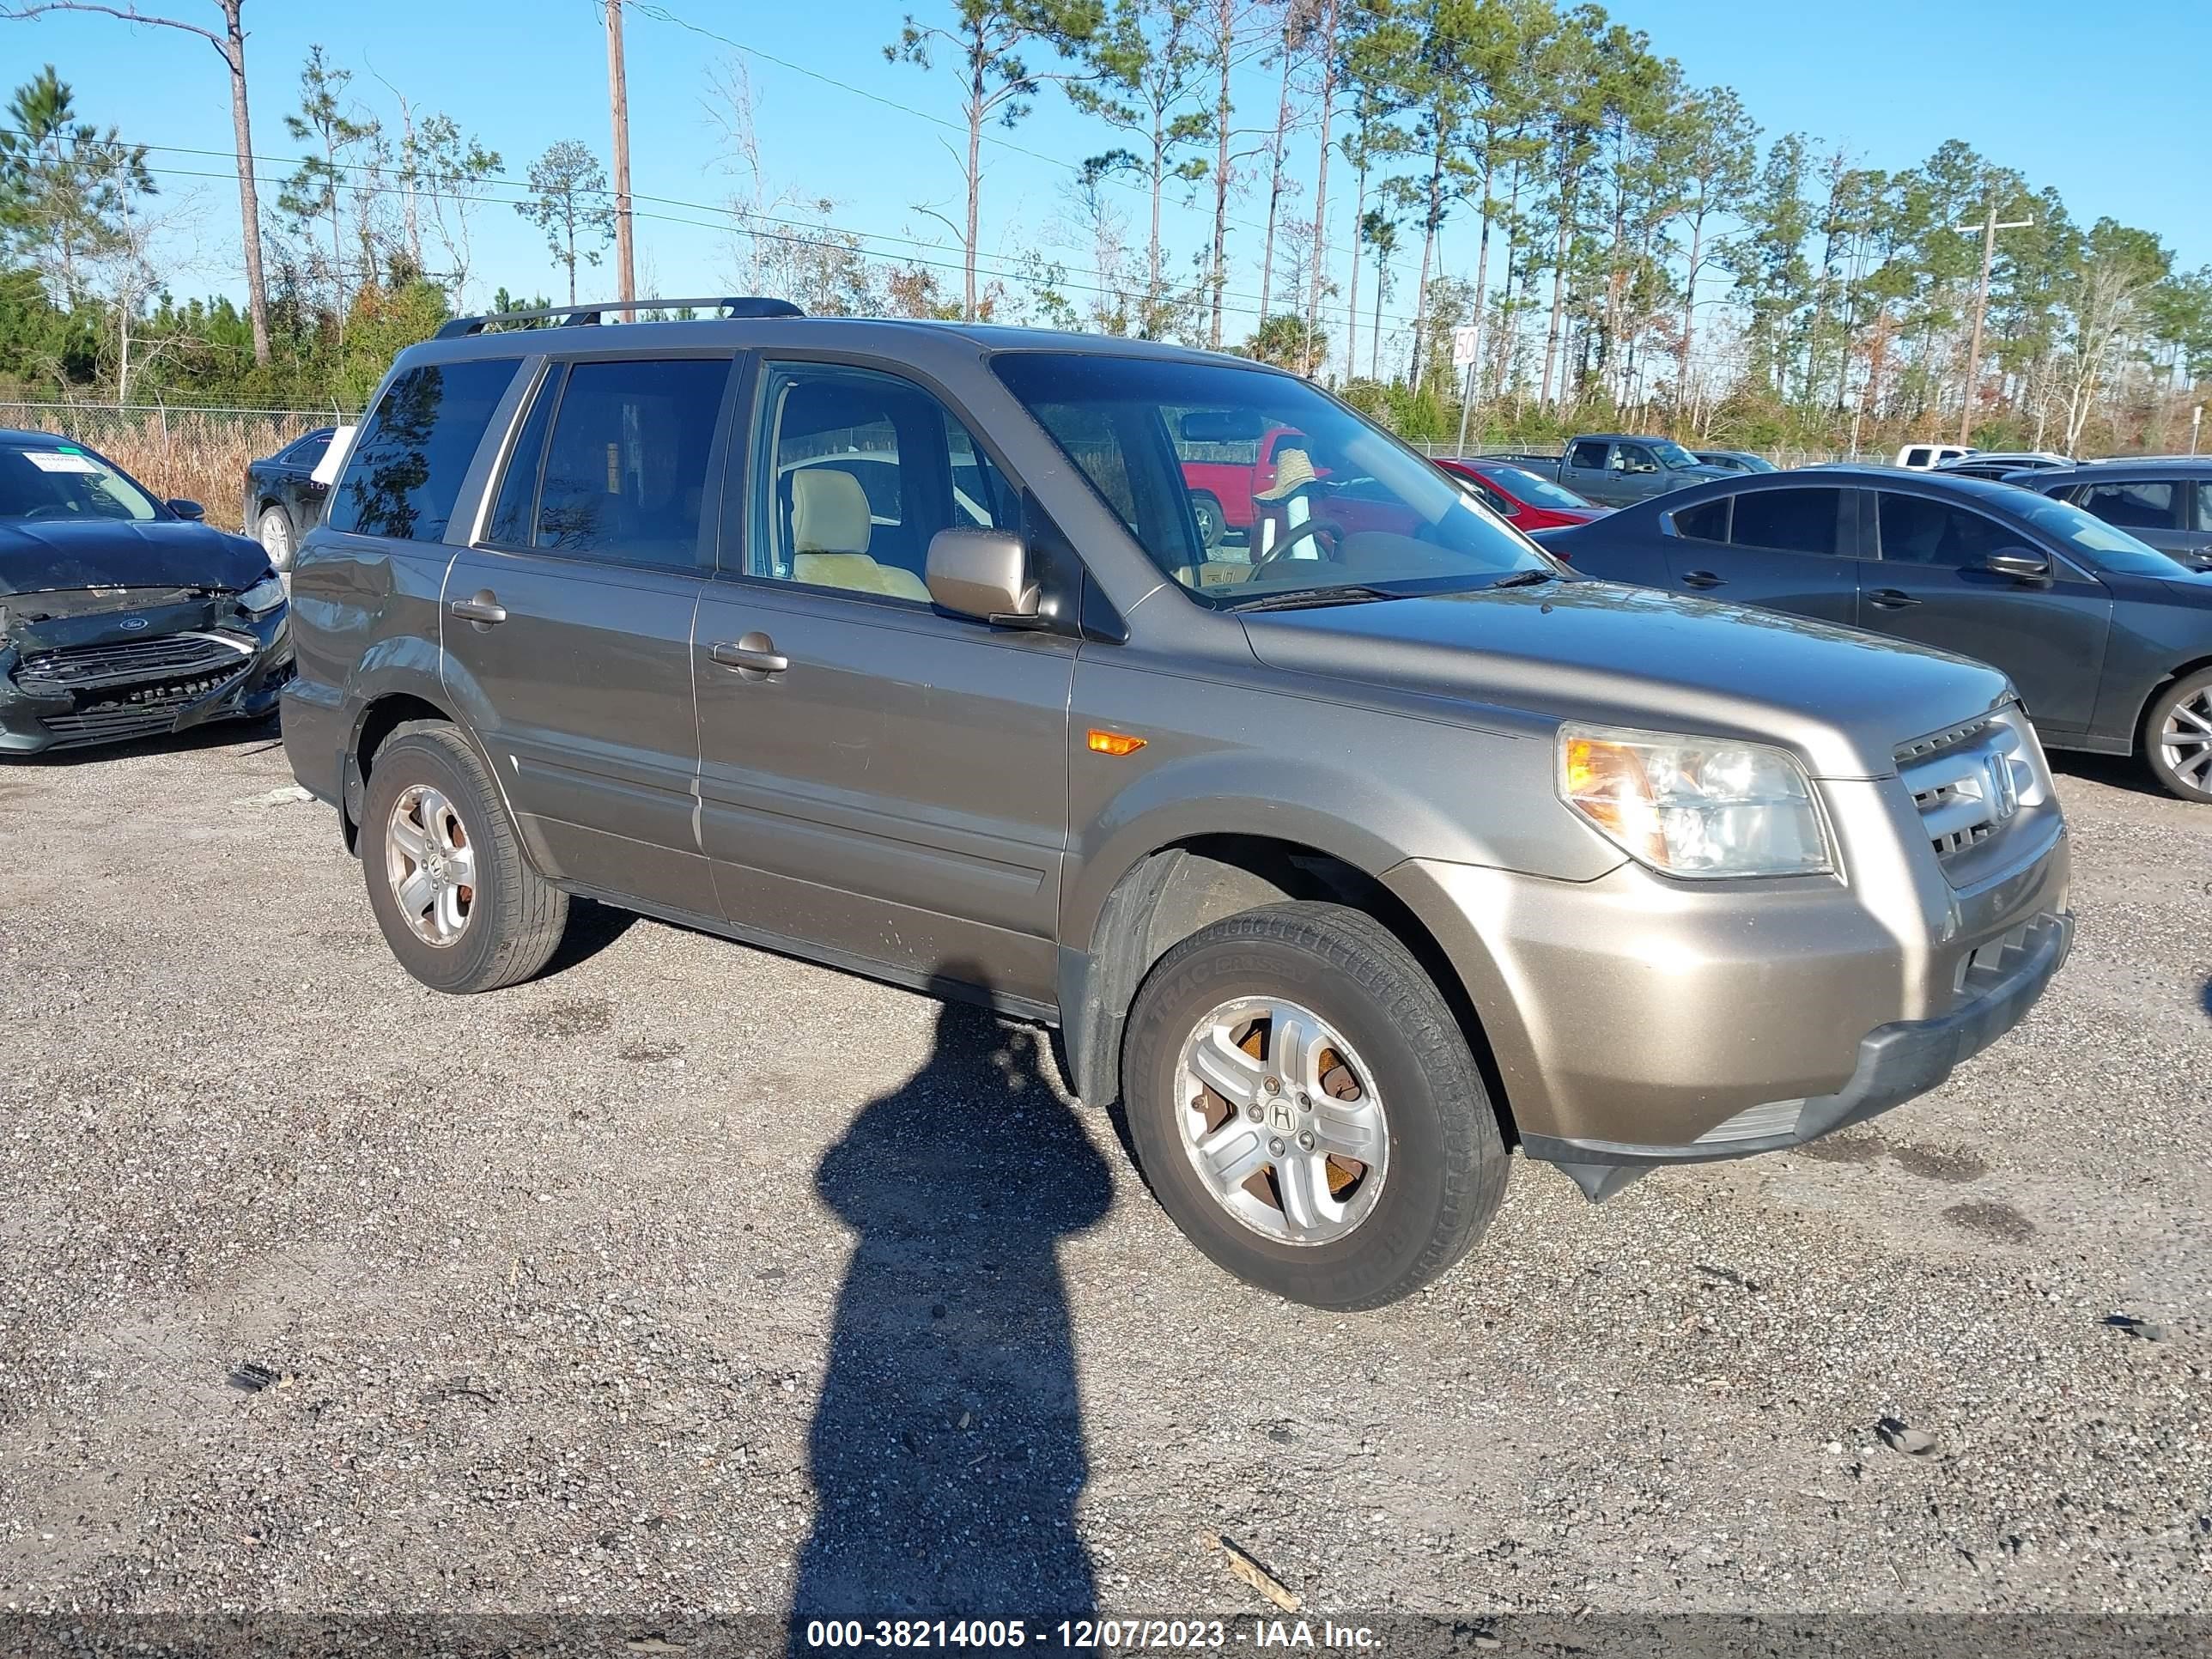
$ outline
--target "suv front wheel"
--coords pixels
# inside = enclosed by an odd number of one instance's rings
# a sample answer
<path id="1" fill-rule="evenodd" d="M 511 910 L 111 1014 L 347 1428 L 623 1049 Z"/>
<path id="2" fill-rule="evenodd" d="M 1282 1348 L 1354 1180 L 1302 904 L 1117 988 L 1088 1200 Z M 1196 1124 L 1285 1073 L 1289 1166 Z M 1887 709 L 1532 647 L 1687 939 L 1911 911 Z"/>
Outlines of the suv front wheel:
<path id="1" fill-rule="evenodd" d="M 460 994 L 492 990 L 525 980 L 539 972 L 557 946 L 566 922 L 568 896 L 530 868 L 493 780 L 476 752 L 452 726 L 425 720 L 399 725 L 374 754 L 366 793 L 360 848 L 372 910 L 394 956 L 412 976 L 436 990 Z"/>
<path id="2" fill-rule="evenodd" d="M 1254 909 L 1210 926 L 1173 947 L 1147 976 L 1131 1009 L 1123 1070 L 1132 1143 L 1146 1178 L 1167 1212 L 1207 1256 L 1247 1281 L 1296 1302 L 1352 1310 L 1394 1302 L 1440 1276 L 1474 1245 L 1501 1201 L 1509 1161 L 1495 1113 L 1464 1036 L 1436 986 L 1391 932 L 1365 913 L 1328 903 L 1294 902 Z"/>

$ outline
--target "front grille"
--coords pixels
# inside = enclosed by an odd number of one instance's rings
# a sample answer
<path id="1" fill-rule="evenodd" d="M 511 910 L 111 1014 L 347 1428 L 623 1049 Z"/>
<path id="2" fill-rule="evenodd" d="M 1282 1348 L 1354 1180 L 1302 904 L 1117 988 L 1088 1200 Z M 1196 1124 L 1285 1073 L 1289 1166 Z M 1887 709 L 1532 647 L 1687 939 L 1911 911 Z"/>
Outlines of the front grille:
<path id="1" fill-rule="evenodd" d="M 43 721 L 58 747 L 116 741 L 169 731 L 176 720 L 179 704 L 173 702 L 162 706 L 137 705 L 108 705 L 67 714 L 45 716 Z"/>
<path id="2" fill-rule="evenodd" d="M 254 647 L 217 635 L 187 634 L 59 649 L 22 658 L 13 673 L 17 684 L 26 690 L 75 692 L 148 681 L 179 679 L 215 675 L 219 678 L 247 665 Z"/>
<path id="3" fill-rule="evenodd" d="M 1895 752 L 1900 776 L 1911 792 L 1923 829 L 1939 860 L 1948 866 L 1966 853 L 2001 835 L 2024 807 L 2039 804 L 2048 790 L 2033 740 L 2018 708 L 2009 708 L 1899 746 Z"/>

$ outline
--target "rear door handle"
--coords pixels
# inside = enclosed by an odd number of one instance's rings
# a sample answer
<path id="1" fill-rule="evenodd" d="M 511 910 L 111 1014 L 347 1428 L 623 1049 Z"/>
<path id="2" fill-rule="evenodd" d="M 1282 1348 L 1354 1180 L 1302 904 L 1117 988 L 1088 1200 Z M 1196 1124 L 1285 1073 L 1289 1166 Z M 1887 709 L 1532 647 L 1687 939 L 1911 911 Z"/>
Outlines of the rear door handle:
<path id="1" fill-rule="evenodd" d="M 738 671 L 743 678 L 756 680 L 786 672 L 789 666 L 789 658 L 775 650 L 772 639 L 767 634 L 756 630 L 748 632 L 735 641 L 715 642 L 709 646 L 708 656 L 717 664 Z"/>
<path id="2" fill-rule="evenodd" d="M 1709 571 L 1693 570 L 1685 574 L 1681 578 L 1683 585 L 1698 588 L 1710 588 L 1725 585 L 1725 580 Z"/>
<path id="3" fill-rule="evenodd" d="M 492 591 L 483 588 L 469 599 L 449 601 L 448 611 L 453 617 L 468 621 L 482 629 L 504 622 L 507 617 L 507 610 L 498 603 Z"/>
<path id="4" fill-rule="evenodd" d="M 1893 588 L 1881 588 L 1870 591 L 1867 596 L 1871 604 L 1879 608 L 1888 610 L 1902 609 L 1921 604 L 1920 599 Z"/>

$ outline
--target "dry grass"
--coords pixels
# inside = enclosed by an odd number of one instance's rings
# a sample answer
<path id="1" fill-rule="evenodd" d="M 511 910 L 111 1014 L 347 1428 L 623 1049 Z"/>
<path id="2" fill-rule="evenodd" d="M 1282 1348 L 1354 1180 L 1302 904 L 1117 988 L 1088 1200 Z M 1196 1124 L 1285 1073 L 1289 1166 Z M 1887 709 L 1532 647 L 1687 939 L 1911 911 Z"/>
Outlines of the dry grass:
<path id="1" fill-rule="evenodd" d="M 245 471 L 250 461 L 270 455 L 308 429 L 331 422 L 331 416 L 308 412 L 258 414 L 173 410 L 164 416 L 132 410 L 69 410 L 0 405 L 0 424 L 64 433 L 109 459 L 162 498 L 191 498 L 205 507 L 208 521 L 231 529 L 244 529 L 240 522 Z"/>

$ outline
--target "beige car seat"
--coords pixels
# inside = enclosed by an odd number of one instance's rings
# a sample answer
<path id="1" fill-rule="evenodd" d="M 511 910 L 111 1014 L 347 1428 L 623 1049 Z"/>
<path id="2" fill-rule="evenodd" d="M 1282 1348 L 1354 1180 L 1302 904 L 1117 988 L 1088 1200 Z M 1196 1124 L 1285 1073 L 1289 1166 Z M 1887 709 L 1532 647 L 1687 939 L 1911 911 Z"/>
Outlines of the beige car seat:
<path id="1" fill-rule="evenodd" d="M 827 466 L 802 468 L 792 474 L 793 576 L 798 582 L 928 603 L 927 586 L 909 570 L 883 565 L 868 555 L 872 521 L 864 487 L 849 473 Z"/>

